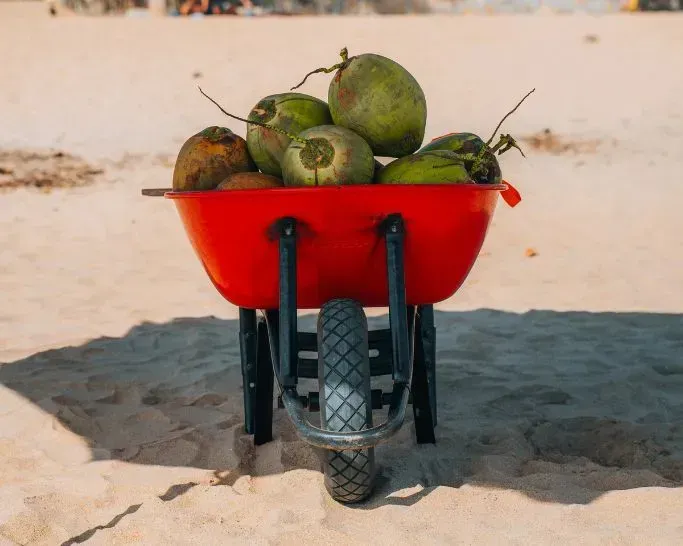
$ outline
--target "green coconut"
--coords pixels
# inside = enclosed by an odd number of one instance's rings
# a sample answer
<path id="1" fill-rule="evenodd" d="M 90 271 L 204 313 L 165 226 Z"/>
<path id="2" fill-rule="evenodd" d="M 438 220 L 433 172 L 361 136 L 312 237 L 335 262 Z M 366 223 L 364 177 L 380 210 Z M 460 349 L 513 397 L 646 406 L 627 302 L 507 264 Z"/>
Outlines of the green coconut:
<path id="1" fill-rule="evenodd" d="M 288 92 L 268 96 L 260 100 L 249 113 L 248 119 L 279 128 L 291 134 L 298 135 L 301 131 L 316 126 L 333 124 L 328 106 L 325 102 L 317 98 L 302 93 Z M 251 156 L 261 172 L 278 177 L 282 177 L 281 161 L 287 146 L 291 143 L 291 139 L 286 135 L 256 124 L 248 124 L 247 129 L 246 141 Z"/>
<path id="2" fill-rule="evenodd" d="M 452 133 L 436 138 L 417 151 L 444 150 L 448 150 L 460 153 L 477 153 L 487 144 L 479 136 L 473 133 L 465 132 L 459 133 Z"/>
<path id="3" fill-rule="evenodd" d="M 499 164 L 494 154 L 488 149 L 487 144 L 477 134 L 466 132 L 460 133 L 453 133 L 439 137 L 433 140 L 428 144 L 422 147 L 419 152 L 438 150 L 446 150 L 454 152 L 458 154 L 462 157 L 468 171 L 475 182 L 480 183 L 485 183 L 496 184 L 502 182 L 502 172 Z M 479 169 L 474 172 L 474 166 L 476 159 L 483 150 L 483 154 Z"/>
<path id="4" fill-rule="evenodd" d="M 387 157 L 402 157 L 418 150 L 424 138 L 427 114 L 427 107 L 424 92 L 415 78 L 402 66 L 390 58 L 370 53 L 349 57 L 346 47 L 341 52 L 342 62 L 330 68 L 320 68 L 307 75 L 295 89 L 302 85 L 311 74 L 322 72 L 328 73 L 336 71 L 328 89 L 328 104 L 334 124 L 353 130 L 367 141 L 375 155 Z"/>
<path id="5" fill-rule="evenodd" d="M 457 153 L 446 150 L 435 150 L 431 151 L 419 152 L 395 160 L 380 169 L 375 177 L 375 182 L 382 184 L 469 184 L 474 183 L 462 159 Z"/>
<path id="6" fill-rule="evenodd" d="M 457 155 L 464 164 L 472 180 L 477 183 L 488 183 L 495 184 L 502 182 L 502 174 L 500 166 L 496 157 L 496 153 L 500 155 L 513 148 L 517 149 L 524 157 L 523 152 L 513 137 L 508 134 L 501 134 L 497 144 L 490 146 L 497 132 L 508 117 L 513 114 L 526 99 L 536 89 L 532 89 L 518 102 L 514 108 L 505 115 L 495 128 L 491 137 L 485 143 L 478 135 L 471 133 L 453 133 L 437 138 L 422 148 L 418 152 L 448 151 Z"/>
<path id="7" fill-rule="evenodd" d="M 349 129 L 333 125 L 326 125 L 310 128 L 296 135 L 290 133 L 278 127 L 273 127 L 261 122 L 242 118 L 228 112 L 200 88 L 200 92 L 226 115 L 249 124 L 257 125 L 288 137 L 291 141 L 284 154 L 281 165 L 284 183 L 289 186 L 343 184 L 361 184 L 372 183 L 375 170 L 375 159 L 368 143 L 361 137 Z"/>
<path id="8" fill-rule="evenodd" d="M 360 184 L 368 184 L 372 182 L 375 169 L 375 160 L 369 144 L 361 137 L 349 129 L 334 125 L 325 125 L 304 130 L 298 136 L 307 142 L 292 142 L 285 152 L 282 163 L 283 179 L 286 186 L 305 186 Z"/>

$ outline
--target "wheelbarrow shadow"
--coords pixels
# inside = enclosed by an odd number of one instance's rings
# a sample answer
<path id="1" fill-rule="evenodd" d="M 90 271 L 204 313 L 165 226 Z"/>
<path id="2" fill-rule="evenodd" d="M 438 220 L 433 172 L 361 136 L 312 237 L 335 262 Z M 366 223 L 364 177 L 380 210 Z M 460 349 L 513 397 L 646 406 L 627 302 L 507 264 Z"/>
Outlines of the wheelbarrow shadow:
<path id="1" fill-rule="evenodd" d="M 564 312 L 536 311 L 520 314 L 488 310 L 465 312 L 437 312 L 437 444 L 416 445 L 411 414 L 395 438 L 375 450 L 380 473 L 374 496 L 356 508 L 371 509 L 387 504 L 412 505 L 440 486 L 458 487 L 467 484 L 516 489 L 542 501 L 562 503 L 588 503 L 610 490 L 655 486 L 677 487 L 683 484 L 683 316 L 676 314 Z M 243 430 L 242 384 L 237 321 L 208 318 L 180 318 L 163 324 L 142 323 L 120 338 L 99 338 L 80 346 L 46 351 L 0 366 L 0 382 L 56 417 L 63 426 L 87 439 L 94 459 L 117 459 L 139 464 L 186 466 L 215 471 L 216 484 L 232 485 L 242 475 L 260 476 L 300 468 L 320 470 L 319 454 L 297 437 L 283 410 L 275 411 L 274 442 L 256 447 Z M 549 487 L 549 482 L 559 475 L 577 487 Z M 300 327 L 311 331 L 315 325 L 315 316 L 302 317 Z M 368 320 L 372 329 L 385 325 L 386 316 Z"/>

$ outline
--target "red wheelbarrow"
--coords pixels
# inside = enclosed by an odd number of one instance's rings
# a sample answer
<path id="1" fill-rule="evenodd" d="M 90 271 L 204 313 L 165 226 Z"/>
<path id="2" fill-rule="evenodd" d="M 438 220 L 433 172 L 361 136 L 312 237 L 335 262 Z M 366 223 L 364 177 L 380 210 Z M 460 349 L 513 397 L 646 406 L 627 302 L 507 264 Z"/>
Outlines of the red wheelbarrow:
<path id="1" fill-rule="evenodd" d="M 286 410 L 301 438 L 324 451 L 323 466 L 326 486 L 332 497 L 341 502 L 357 502 L 371 495 L 375 478 L 374 446 L 395 434 L 402 427 L 408 403 L 412 403 L 417 443 L 434 443 L 436 421 L 435 331 L 433 305 L 452 296 L 464 282 L 478 255 L 500 195 L 513 207 L 520 196 L 507 182 L 499 185 L 459 184 L 357 185 L 249 190 L 183 192 L 143 190 L 146 195 L 162 195 L 174 201 L 190 241 L 214 286 L 226 300 L 240 308 L 240 342 L 244 391 L 245 429 L 258 445 L 272 440 L 274 381 L 279 387 L 278 406 Z M 369 331 L 364 307 L 389 307 L 389 329 Z M 297 331 L 297 309 L 319 309 L 317 333 Z M 319 391 L 301 395 L 297 391 L 298 378 L 318 379 Z M 392 392 L 371 388 L 371 377 L 392 375 Z M 374 425 L 373 410 L 389 406 L 386 422 Z M 306 412 L 320 411 L 320 427 L 310 424 Z M 318 353 L 315 359 L 301 353 Z"/>

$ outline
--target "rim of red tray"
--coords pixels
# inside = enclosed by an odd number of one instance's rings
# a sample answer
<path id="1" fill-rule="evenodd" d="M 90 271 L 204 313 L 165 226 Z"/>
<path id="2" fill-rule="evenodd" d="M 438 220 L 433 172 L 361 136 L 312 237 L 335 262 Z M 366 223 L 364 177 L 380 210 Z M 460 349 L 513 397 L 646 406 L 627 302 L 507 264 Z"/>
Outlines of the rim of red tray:
<path id="1" fill-rule="evenodd" d="M 388 188 L 404 188 L 409 187 L 417 189 L 432 188 L 439 188 L 443 191 L 506 191 L 510 186 L 504 181 L 499 184 L 418 184 L 411 183 L 379 184 L 355 184 L 320 186 L 304 186 L 267 188 L 273 192 L 281 192 L 290 194 L 317 192 L 352 191 L 378 191 L 379 188 L 384 188 L 380 191 L 392 191 Z M 170 199 L 178 199 L 207 197 L 224 198 L 237 193 L 241 195 L 263 194 L 263 188 L 245 189 L 227 191 L 206 190 L 186 191 L 166 191 L 163 196 Z"/>

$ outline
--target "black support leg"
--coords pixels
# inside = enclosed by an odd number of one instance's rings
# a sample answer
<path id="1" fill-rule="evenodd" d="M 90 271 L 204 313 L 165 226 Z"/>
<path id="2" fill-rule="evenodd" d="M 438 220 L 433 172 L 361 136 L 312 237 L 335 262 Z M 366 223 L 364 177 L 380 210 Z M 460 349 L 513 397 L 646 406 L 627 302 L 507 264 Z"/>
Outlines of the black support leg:
<path id="1" fill-rule="evenodd" d="M 254 445 L 262 445 L 272 440 L 273 408 L 273 397 L 274 375 L 267 325 L 265 319 L 260 319 L 257 326 L 256 383 L 254 418 Z"/>
<path id="2" fill-rule="evenodd" d="M 430 395 L 429 374 L 428 370 L 429 364 L 428 350 L 429 342 L 424 333 L 425 323 L 430 321 L 428 316 L 426 320 L 422 313 L 425 307 L 421 307 L 418 312 L 415 340 L 415 358 L 411 389 L 413 397 L 413 408 L 416 439 L 418 444 L 435 443 L 434 423 L 434 408 L 435 402 Z"/>
<path id="3" fill-rule="evenodd" d="M 423 345 L 429 391 L 429 396 L 433 419 L 433 425 L 437 426 L 437 405 L 436 382 L 436 331 L 434 317 L 434 310 L 432 305 L 428 305 L 419 307 L 420 325 L 419 334 L 421 337 Z"/>
<path id="4" fill-rule="evenodd" d="M 395 383 L 409 384 L 411 375 L 411 355 L 409 337 L 413 332 L 409 328 L 409 314 L 406 302 L 406 296 L 404 270 L 404 224 L 400 215 L 392 214 L 386 218 L 384 225 L 387 254 L 387 275 L 389 294 L 389 318 L 392 341 L 393 363 L 393 379 Z"/>
<path id="5" fill-rule="evenodd" d="M 239 312 L 240 330 L 240 344 L 241 366 L 243 385 L 244 418 L 245 426 L 245 432 L 248 434 L 253 434 L 254 428 L 254 409 L 256 401 L 256 381 L 257 337 L 256 314 L 255 310 L 240 308 Z"/>
<path id="6" fill-rule="evenodd" d="M 296 388 L 297 382 L 298 354 L 297 311 L 297 303 L 296 298 L 297 294 L 296 275 L 297 270 L 296 255 L 296 221 L 292 218 L 285 218 L 280 221 L 279 259 L 280 263 L 279 294 L 279 352 L 278 371 L 279 381 L 283 389 Z"/>

